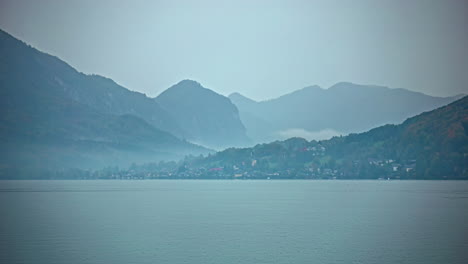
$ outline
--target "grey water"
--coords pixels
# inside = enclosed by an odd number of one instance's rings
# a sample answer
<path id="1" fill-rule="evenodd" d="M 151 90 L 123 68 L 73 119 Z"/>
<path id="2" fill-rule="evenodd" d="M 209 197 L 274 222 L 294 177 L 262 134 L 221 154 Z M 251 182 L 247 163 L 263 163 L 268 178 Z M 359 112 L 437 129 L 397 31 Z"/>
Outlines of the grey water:
<path id="1" fill-rule="evenodd" d="M 468 182 L 456 181 L 246 181 L 187 180 L 109 181 L 0 181 L 0 263 L 204 263 L 424 263 L 465 263 L 468 258 Z"/>

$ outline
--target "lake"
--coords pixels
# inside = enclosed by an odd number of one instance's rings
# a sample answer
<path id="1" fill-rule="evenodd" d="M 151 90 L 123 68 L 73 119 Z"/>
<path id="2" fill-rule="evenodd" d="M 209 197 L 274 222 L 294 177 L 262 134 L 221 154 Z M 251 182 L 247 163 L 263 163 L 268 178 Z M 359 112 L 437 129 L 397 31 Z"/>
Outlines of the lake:
<path id="1" fill-rule="evenodd" d="M 462 181 L 309 181 L 305 180 L 287 181 L 177 180 L 109 181 L 0 181 L 0 263 L 174 263 L 218 264 L 244 263 L 465 263 L 468 258 L 468 182 Z"/>

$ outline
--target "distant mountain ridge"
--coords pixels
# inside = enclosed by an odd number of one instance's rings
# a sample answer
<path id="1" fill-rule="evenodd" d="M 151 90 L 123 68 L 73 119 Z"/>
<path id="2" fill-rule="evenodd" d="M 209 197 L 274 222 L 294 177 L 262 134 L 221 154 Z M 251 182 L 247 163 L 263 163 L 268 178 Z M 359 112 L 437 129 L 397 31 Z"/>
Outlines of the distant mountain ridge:
<path id="1" fill-rule="evenodd" d="M 196 81 L 188 80 L 183 80 L 164 91 L 154 99 L 164 110 L 168 112 L 182 129 L 189 132 L 188 140 L 211 148 L 220 149 L 236 146 L 246 146 L 249 142 L 244 126 L 240 120 L 237 107 L 231 103 L 230 99 L 211 90 L 204 87 Z"/>
<path id="2" fill-rule="evenodd" d="M 133 162 L 145 162 L 161 159 L 178 159 L 187 154 L 209 153 L 209 150 L 179 139 L 168 132 L 184 136 L 184 132 L 156 102 L 140 93 L 129 91 L 107 78 L 80 73 L 64 62 L 55 57 L 41 52 L 16 39 L 4 31 L 0 31 L 0 143 L 2 150 L 0 157 L 0 175 L 3 169 L 28 168 L 57 168 L 76 167 L 85 168 L 115 165 L 127 166 Z"/>
<path id="3" fill-rule="evenodd" d="M 83 74 L 56 57 L 41 52 L 0 30 L 0 148 L 0 176 L 6 171 L 20 167 L 57 169 L 68 168 L 95 168 L 105 166 L 126 166 L 134 162 L 148 162 L 164 159 L 179 159 L 186 155 L 207 154 L 210 150 L 190 142 L 217 149 L 232 147 L 247 146 L 252 143 L 265 142 L 297 136 L 297 133 L 329 129 L 347 133 L 364 131 L 382 124 L 401 122 L 411 115 L 419 114 L 454 101 L 459 97 L 434 97 L 402 89 L 391 89 L 386 87 L 339 83 L 326 90 L 316 86 L 311 86 L 271 100 L 258 102 L 234 92 L 228 98 L 204 87 L 196 81 L 184 80 L 174 85 L 155 98 L 150 98 L 141 93 L 131 91 L 102 76 Z"/>
<path id="4" fill-rule="evenodd" d="M 463 95 L 451 97 L 433 97 L 424 94 L 403 89 L 392 89 L 381 86 L 360 85 L 347 82 L 341 82 L 327 89 L 323 89 L 318 86 L 312 86 L 304 88 L 271 100 L 256 102 L 237 93 L 232 94 L 228 97 L 238 107 L 241 119 L 245 125 L 249 136 L 257 143 L 282 139 L 281 134 L 286 131 L 297 129 L 301 129 L 305 131 L 320 131 L 328 129 L 334 130 L 345 134 L 365 131 L 384 124 L 397 124 L 402 122 L 407 118 L 442 106 L 459 99 Z"/>
<path id="5" fill-rule="evenodd" d="M 461 99 L 440 108 L 411 117 L 399 125 L 385 125 L 360 134 L 353 134 L 321 141 L 310 141 L 300 138 L 296 138 L 264 144 L 259 144 L 254 147 L 237 149 L 233 148 L 217 153 L 209 157 L 191 160 L 182 164 L 183 169 L 180 174 L 172 177 L 196 177 L 204 172 L 206 178 L 224 178 L 265 179 L 269 178 L 288 179 L 294 178 L 329 179 L 333 178 L 346 179 L 468 179 L 468 95 Z"/>

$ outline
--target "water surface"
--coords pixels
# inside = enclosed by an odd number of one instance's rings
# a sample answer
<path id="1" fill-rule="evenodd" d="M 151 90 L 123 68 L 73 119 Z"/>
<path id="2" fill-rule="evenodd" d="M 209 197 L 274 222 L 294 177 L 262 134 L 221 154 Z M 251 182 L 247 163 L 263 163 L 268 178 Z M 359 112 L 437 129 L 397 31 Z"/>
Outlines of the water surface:
<path id="1" fill-rule="evenodd" d="M 0 263 L 194 263 L 198 264 L 223 263 L 464 263 L 468 257 L 468 182 L 451 181 L 281 181 L 157 180 L 153 181 L 0 181 Z"/>

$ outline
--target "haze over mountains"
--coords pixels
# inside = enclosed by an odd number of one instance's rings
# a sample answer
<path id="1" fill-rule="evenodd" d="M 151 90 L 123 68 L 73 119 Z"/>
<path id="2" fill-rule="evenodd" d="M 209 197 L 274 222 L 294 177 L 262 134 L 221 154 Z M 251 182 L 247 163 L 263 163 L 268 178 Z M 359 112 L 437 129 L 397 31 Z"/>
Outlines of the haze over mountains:
<path id="1" fill-rule="evenodd" d="M 94 168 L 119 165 L 125 167 L 132 163 L 142 163 L 160 160 L 176 160 L 188 155 L 204 154 L 230 147 L 245 147 L 260 142 L 270 141 L 326 129 L 348 133 L 365 130 L 387 123 L 398 123 L 411 116 L 454 101 L 457 97 L 438 98 L 401 89 L 340 83 L 326 90 L 316 87 L 308 87 L 269 101 L 256 102 L 238 94 L 233 94 L 228 98 L 204 87 L 196 81 L 184 80 L 172 86 L 155 98 L 150 98 L 142 93 L 131 91 L 102 76 L 83 74 L 58 58 L 41 52 L 0 30 L 0 146 L 2 150 L 0 157 L 0 174 L 19 168 L 37 169 Z"/>
<path id="2" fill-rule="evenodd" d="M 310 139 L 325 139 L 335 135 L 362 132 L 384 124 L 397 124 L 402 122 L 407 118 L 436 108 L 445 105 L 462 97 L 462 95 L 451 97 L 435 97 L 403 89 L 392 89 L 381 86 L 360 85 L 346 82 L 341 82 L 327 89 L 323 89 L 317 86 L 307 87 L 271 100 L 257 102 L 234 92 L 229 97 L 239 110 L 241 119 L 246 127 L 248 136 L 255 142 L 266 142 L 293 137 L 304 137 Z"/>
<path id="3" fill-rule="evenodd" d="M 1 113 L 0 117 L 1 133 L 0 142 L 2 150 L 0 160 L 1 168 L 35 168 L 100 167 L 112 165 L 128 166 L 131 162 L 142 162 L 163 159 L 178 159 L 187 154 L 199 154 L 208 153 L 207 149 L 192 144 L 174 136 L 185 136 L 185 132 L 177 124 L 154 100 L 140 93 L 130 91 L 103 77 L 80 73 L 57 58 L 39 51 L 14 38 L 5 32 L 0 31 L 0 97 Z"/>
<path id="4" fill-rule="evenodd" d="M 190 80 L 183 80 L 165 91 L 155 98 L 155 101 L 165 110 L 170 113 L 179 126 L 185 131 L 189 131 L 188 140 L 211 148 L 221 149 L 234 146 L 246 146 L 250 143 L 241 120 L 237 109 L 228 98 L 202 86 L 198 82 Z"/>
<path id="5" fill-rule="evenodd" d="M 254 147 L 238 149 L 231 148 L 206 158 L 193 159 L 181 164 L 180 174 L 173 177 L 239 178 L 264 179 L 269 178 L 276 179 L 318 179 L 323 178 L 358 179 L 375 179 L 379 178 L 406 179 L 468 179 L 468 95 L 461 99 L 442 107 L 410 118 L 398 125 L 387 125 L 376 128 L 364 133 L 356 134 L 319 141 L 310 141 L 300 138 L 296 138 L 264 144 L 259 144 Z"/>

